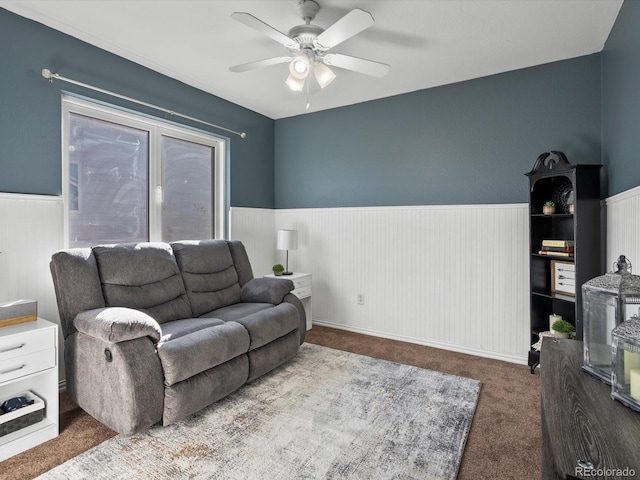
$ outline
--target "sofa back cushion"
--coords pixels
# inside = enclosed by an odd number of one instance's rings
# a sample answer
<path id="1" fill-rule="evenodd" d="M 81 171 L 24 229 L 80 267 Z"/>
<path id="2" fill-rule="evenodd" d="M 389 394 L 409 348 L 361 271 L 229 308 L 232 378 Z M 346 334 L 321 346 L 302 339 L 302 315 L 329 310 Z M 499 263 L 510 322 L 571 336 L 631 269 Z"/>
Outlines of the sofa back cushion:
<path id="1" fill-rule="evenodd" d="M 160 323 L 179 319 L 192 317 L 192 312 L 183 282 L 172 248 L 168 243 L 151 243 L 125 244 L 98 246 L 92 249 L 97 262 L 104 297 L 106 306 L 115 306 L 131 308 L 143 311 Z"/>
<path id="2" fill-rule="evenodd" d="M 77 314 L 85 310 L 100 308 L 105 306 L 96 260 L 90 248 L 76 248 L 57 252 L 52 255 L 50 266 L 58 307 L 63 335 L 65 339 L 77 331 L 72 322 Z"/>
<path id="3" fill-rule="evenodd" d="M 245 284 L 254 278 L 251 265 L 244 246 L 239 240 L 229 240 L 227 243 L 229 247 L 238 276 L 240 287 L 244 287 Z"/>
<path id="4" fill-rule="evenodd" d="M 226 240 L 202 240 L 200 241 L 189 241 L 173 242 L 171 245 L 182 274 L 187 293 L 195 316 L 199 316 L 217 309 L 240 302 L 240 293 L 241 289 L 233 258 Z"/>

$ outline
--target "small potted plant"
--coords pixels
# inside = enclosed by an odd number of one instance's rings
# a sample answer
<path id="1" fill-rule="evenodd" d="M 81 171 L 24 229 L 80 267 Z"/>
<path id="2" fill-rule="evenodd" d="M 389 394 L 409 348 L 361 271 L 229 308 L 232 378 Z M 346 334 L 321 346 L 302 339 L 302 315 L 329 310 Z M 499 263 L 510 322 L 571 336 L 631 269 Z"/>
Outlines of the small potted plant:
<path id="1" fill-rule="evenodd" d="M 571 333 L 575 332 L 575 327 L 570 323 L 564 320 L 556 320 L 551 327 L 553 333 L 556 338 L 561 338 L 568 339 Z"/>
<path id="2" fill-rule="evenodd" d="M 543 206 L 543 214 L 548 215 L 555 213 L 555 203 L 552 201 L 547 201 Z"/>
<path id="3" fill-rule="evenodd" d="M 281 276 L 283 274 L 284 270 L 284 266 L 281 264 L 274 264 L 272 268 L 273 273 L 277 276 Z"/>

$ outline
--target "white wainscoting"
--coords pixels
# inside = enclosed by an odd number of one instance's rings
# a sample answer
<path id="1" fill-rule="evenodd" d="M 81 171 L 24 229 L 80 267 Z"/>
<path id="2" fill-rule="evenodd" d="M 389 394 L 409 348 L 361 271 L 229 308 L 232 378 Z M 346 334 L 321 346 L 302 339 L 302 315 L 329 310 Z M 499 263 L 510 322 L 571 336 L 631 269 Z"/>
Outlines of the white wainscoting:
<path id="1" fill-rule="evenodd" d="M 233 207 L 229 214 L 231 238 L 242 240 L 246 247 L 256 276 L 268 273 L 276 261 L 284 263 L 284 253 L 276 250 L 275 238 L 278 227 L 299 229 L 299 249 L 290 253 L 291 269 L 313 273 L 314 323 L 521 363 L 525 363 L 528 346 L 528 258 L 527 253 L 528 221 L 526 204 L 511 205 L 342 208 L 280 210 Z M 63 203 L 60 197 L 0 194 L 0 302 L 30 297 L 37 300 L 41 317 L 58 322 L 57 308 L 48 266 L 51 254 L 63 246 Z M 640 187 L 607 199 L 607 270 L 619 254 L 625 254 L 640 269 Z M 357 293 L 365 294 L 365 305 L 356 305 Z"/>
<path id="2" fill-rule="evenodd" d="M 229 225 L 230 239 L 242 241 L 246 249 L 252 268 L 255 277 L 260 277 L 265 274 L 271 273 L 272 267 L 276 261 L 275 211 L 271 209 L 232 207 L 229 214 Z"/>
<path id="3" fill-rule="evenodd" d="M 605 266 L 607 271 L 611 271 L 613 263 L 621 255 L 626 255 L 633 265 L 632 273 L 640 276 L 640 186 L 606 199 L 606 251 Z"/>
<path id="4" fill-rule="evenodd" d="M 34 299 L 38 301 L 38 316 L 59 324 L 59 316 L 49 266 L 51 254 L 63 247 L 63 202 L 61 197 L 33 195 L 24 195 L 0 193 L 0 259 L 0 302 L 11 301 L 19 299 Z M 64 378 L 64 368 L 62 344 L 62 334 L 60 334 L 59 356 L 60 378 Z"/>
<path id="5" fill-rule="evenodd" d="M 299 230 L 299 249 L 289 253 L 290 270 L 313 273 L 313 322 L 318 324 L 526 364 L 529 338 L 528 208 L 526 204 L 502 205 L 390 207 L 305 209 L 275 210 L 275 228 L 269 229 L 269 214 L 265 210 L 233 208 L 232 237 L 254 242 L 247 246 L 252 262 L 257 261 L 268 269 L 276 259 L 284 264 L 284 253 L 275 251 L 275 231 L 281 227 Z M 257 242 L 252 235 L 259 231 L 272 236 Z M 364 293 L 364 305 L 357 305 L 357 296 Z"/>

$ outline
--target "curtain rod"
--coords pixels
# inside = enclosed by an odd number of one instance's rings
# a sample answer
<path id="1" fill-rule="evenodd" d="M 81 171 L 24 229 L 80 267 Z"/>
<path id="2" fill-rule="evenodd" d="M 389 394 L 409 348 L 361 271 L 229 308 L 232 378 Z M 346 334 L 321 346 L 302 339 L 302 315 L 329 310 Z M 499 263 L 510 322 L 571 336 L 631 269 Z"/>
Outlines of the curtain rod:
<path id="1" fill-rule="evenodd" d="M 242 138 L 246 138 L 246 133 L 233 130 L 192 117 L 152 104 L 129 97 L 87 84 L 68 78 L 64 77 L 45 68 L 41 72 L 43 77 L 49 81 L 49 83 L 53 83 L 54 79 L 66 82 L 115 97 L 141 105 L 164 112 L 170 115 L 179 117 L 206 125 L 231 133 L 238 135 Z"/>

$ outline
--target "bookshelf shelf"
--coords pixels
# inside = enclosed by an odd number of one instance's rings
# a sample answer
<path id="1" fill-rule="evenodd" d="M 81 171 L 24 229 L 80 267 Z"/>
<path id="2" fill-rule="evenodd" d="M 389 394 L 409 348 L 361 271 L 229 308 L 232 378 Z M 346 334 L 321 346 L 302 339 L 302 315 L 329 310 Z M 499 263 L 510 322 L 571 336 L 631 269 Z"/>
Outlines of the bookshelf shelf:
<path id="1" fill-rule="evenodd" d="M 536 253 L 532 253 L 531 255 L 535 257 L 542 258 L 546 260 L 560 260 L 565 261 L 572 262 L 576 259 L 574 258 L 576 257 L 553 256 L 555 255 L 544 255 Z"/>
<path id="2" fill-rule="evenodd" d="M 566 295 L 558 293 L 547 291 L 543 292 L 539 291 L 535 291 L 531 290 L 531 295 L 546 297 L 554 300 L 572 303 L 575 303 L 575 296 Z"/>
<path id="3" fill-rule="evenodd" d="M 529 177 L 530 267 L 530 344 L 538 342 L 538 333 L 549 330 L 549 315 L 554 314 L 560 315 L 576 327 L 576 338 L 582 341 L 582 309 L 581 284 L 602 273 L 602 261 L 600 235 L 600 165 L 593 164 L 581 165 L 571 165 L 562 152 L 546 152 L 539 156 L 532 170 L 525 175 Z M 553 260 L 573 264 L 575 272 L 575 296 L 552 291 Z M 542 248 L 543 240 L 562 240 L 564 245 L 575 247 L 574 256 L 547 255 L 538 253 Z M 540 352 L 530 349 L 528 363 L 532 374 L 539 364 Z M 542 207 L 546 201 L 555 201 L 556 213 L 549 215 L 542 214 Z M 569 204 L 573 205 L 573 213 L 569 212 Z"/>
<path id="4" fill-rule="evenodd" d="M 532 214 L 531 216 L 535 218 L 545 218 L 549 219 L 556 218 L 572 218 L 573 214 L 569 213 L 565 213 L 559 214 L 555 213 L 557 214 Z"/>

